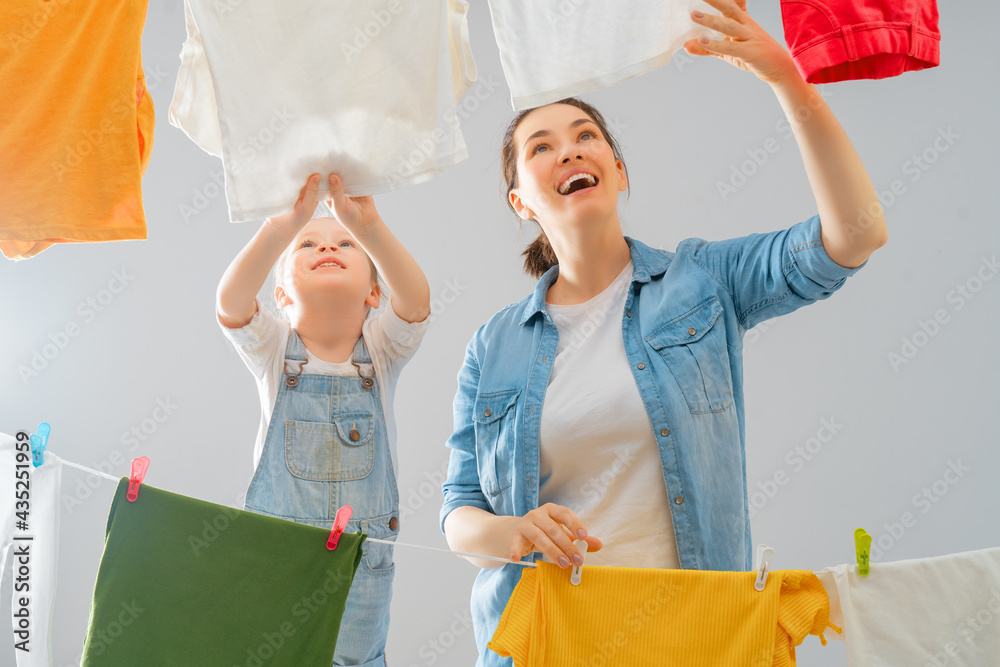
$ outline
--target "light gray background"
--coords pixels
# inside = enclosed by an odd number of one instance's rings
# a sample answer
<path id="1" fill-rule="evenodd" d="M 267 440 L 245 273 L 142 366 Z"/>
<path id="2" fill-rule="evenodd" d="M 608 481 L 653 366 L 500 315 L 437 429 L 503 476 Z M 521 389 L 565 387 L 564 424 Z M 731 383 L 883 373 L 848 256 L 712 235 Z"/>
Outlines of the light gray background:
<path id="1" fill-rule="evenodd" d="M 783 470 L 788 483 L 770 489 L 753 518 L 754 541 L 777 549 L 776 567 L 818 569 L 853 559 L 853 529 L 862 525 L 886 546 L 881 560 L 923 557 L 1000 545 L 997 437 L 1000 277 L 976 284 L 977 271 L 1000 251 L 996 69 L 977 26 L 1000 24 L 1000 7 L 985 1 L 941 4 L 942 66 L 881 81 L 843 82 L 822 87 L 879 191 L 903 191 L 885 206 L 889 243 L 831 299 L 759 326 L 745 340 L 748 481 L 752 492 Z M 259 225 L 228 223 L 225 197 L 212 183 L 222 164 L 166 121 L 185 33 L 181 2 L 152 0 L 143 37 L 143 59 L 157 114 L 153 156 L 143 183 L 149 240 L 55 247 L 26 262 L 1 262 L 0 431 L 32 430 L 42 419 L 52 423 L 51 451 L 88 467 L 122 459 L 113 474 L 126 476 L 132 456 L 150 456 L 149 484 L 226 505 L 239 502 L 249 480 L 259 406 L 254 382 L 214 322 L 214 291 L 225 268 Z M 397 395 L 403 542 L 446 547 L 437 526 L 457 372 L 467 340 L 492 313 L 530 292 L 534 282 L 521 273 L 519 252 L 536 232 L 510 215 L 499 192 L 499 141 L 512 111 L 486 4 L 476 0 L 468 16 L 480 82 L 464 101 L 462 127 L 471 158 L 434 181 L 375 198 L 380 213 L 421 264 L 430 282 L 435 314 L 421 349 L 402 374 Z M 616 127 L 631 175 L 632 199 L 620 207 L 625 233 L 669 250 L 686 237 L 721 239 L 786 228 L 815 214 L 815 205 L 794 140 L 775 128 L 784 115 L 767 84 L 716 59 L 695 59 L 680 52 L 670 65 L 587 96 Z M 468 618 L 468 595 L 477 568 L 453 556 L 399 547 L 387 658 L 394 667 L 474 664 L 475 646 Z M 104 481 L 84 499 L 85 474 L 66 467 L 62 492 L 83 501 L 63 513 L 54 635 L 54 665 L 78 665 L 113 483 Z M 781 147 L 725 201 L 716 187 L 771 137 Z M 23 382 L 17 371 L 71 321 L 82 328 L 37 376 Z M 948 319 L 907 364 L 894 370 L 887 359 L 941 309 Z M 823 647 L 811 636 L 799 650 L 800 665 L 845 665 L 843 643 Z M 101 295 L 117 269 L 135 278 L 88 322 L 77 305 Z M 782 41 L 779 2 L 751 2 L 751 16 Z M 979 290 L 961 309 L 947 295 L 968 281 Z M 932 504 L 917 505 L 914 496 L 935 483 L 944 493 Z M 954 485 L 942 481 L 950 461 L 970 468 Z M 135 449 L 122 436 L 144 424 L 149 434 Z M 152 420 L 158 399 L 176 406 L 162 424 Z M 825 418 L 842 426 L 824 444 L 817 439 Z M 894 536 L 888 529 L 908 511 L 917 522 Z M 956 136 L 943 152 L 933 146 L 940 130 Z M 818 447 L 810 460 L 794 464 L 796 448 Z M 911 157 L 925 153 L 934 163 L 915 173 Z M 13 651 L 3 639 L 0 664 L 13 666 Z M 180 207 L 204 205 L 208 206 L 186 222 Z M 3 581 L 1 606 L 7 608 L 11 584 Z M 0 631 L 10 637 L 6 613 Z"/>

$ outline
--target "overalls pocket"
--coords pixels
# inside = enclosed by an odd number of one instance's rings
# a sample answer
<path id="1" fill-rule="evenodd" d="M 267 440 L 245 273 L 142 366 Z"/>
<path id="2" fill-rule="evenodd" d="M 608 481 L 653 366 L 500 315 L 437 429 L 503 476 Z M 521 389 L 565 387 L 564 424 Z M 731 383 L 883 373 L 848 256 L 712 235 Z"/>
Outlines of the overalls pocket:
<path id="1" fill-rule="evenodd" d="M 394 567 L 393 556 L 393 545 L 370 542 L 366 540 L 364 544 L 364 563 L 366 568 L 374 574 L 388 573 L 393 571 Z M 399 531 L 398 513 L 394 512 L 390 515 L 360 522 L 361 531 L 372 538 L 395 541 Z"/>
<path id="2" fill-rule="evenodd" d="M 335 418 L 333 423 L 286 420 L 285 455 L 287 467 L 294 476 L 310 481 L 345 481 L 362 479 L 370 474 L 374 465 L 374 420 L 371 413 L 342 413 Z"/>
<path id="3" fill-rule="evenodd" d="M 725 411 L 732 403 L 733 395 L 731 374 L 724 322 L 719 318 L 724 309 L 715 296 L 685 313 L 659 326 L 645 339 L 662 358 L 675 378 L 689 406 L 690 412 L 695 414 Z"/>
<path id="4" fill-rule="evenodd" d="M 473 418 L 475 423 L 476 447 L 481 486 L 488 495 L 494 498 L 512 485 L 512 458 L 513 440 L 509 435 L 516 411 L 514 410 L 520 390 L 509 390 L 486 393 L 476 397 Z"/>

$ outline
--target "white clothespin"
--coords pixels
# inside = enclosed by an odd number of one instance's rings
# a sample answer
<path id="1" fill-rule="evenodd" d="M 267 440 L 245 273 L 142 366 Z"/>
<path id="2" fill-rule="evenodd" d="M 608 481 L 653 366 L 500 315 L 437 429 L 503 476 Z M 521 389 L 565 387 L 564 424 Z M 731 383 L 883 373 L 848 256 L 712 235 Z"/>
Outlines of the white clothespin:
<path id="1" fill-rule="evenodd" d="M 582 565 L 578 566 L 574 565 L 571 574 L 571 585 L 579 585 L 581 580 L 582 572 Z M 588 545 L 586 540 L 574 540 L 574 544 L 582 554 L 586 554 L 588 550 Z"/>
<path id="2" fill-rule="evenodd" d="M 763 591 L 766 583 L 767 575 L 770 571 L 775 554 L 775 549 L 762 544 L 758 546 L 756 557 L 756 563 L 757 577 L 755 583 L 755 589 L 758 591 Z"/>

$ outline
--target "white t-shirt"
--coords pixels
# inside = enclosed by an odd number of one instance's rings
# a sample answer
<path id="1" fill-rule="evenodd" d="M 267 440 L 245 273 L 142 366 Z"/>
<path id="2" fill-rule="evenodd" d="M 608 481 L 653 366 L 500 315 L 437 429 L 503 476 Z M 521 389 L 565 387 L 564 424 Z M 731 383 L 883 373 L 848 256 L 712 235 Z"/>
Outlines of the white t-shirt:
<path id="1" fill-rule="evenodd" d="M 468 39 L 466 0 L 391 1 L 378 3 L 337 0 L 284 0 L 280 2 L 219 2 L 215 0 L 185 0 L 187 34 L 169 113 L 170 123 L 181 129 L 206 152 L 223 158 L 226 194 L 231 221 L 259 220 L 290 210 L 310 173 L 320 173 L 319 198 L 328 199 L 327 173 L 339 173 L 347 196 L 374 195 L 429 180 L 468 157 L 455 105 L 478 78 Z"/>
<path id="2" fill-rule="evenodd" d="M 233 343 L 244 362 L 256 378 L 261 402 L 261 420 L 254 451 L 254 468 L 259 463 L 277 397 L 278 389 L 283 380 L 285 351 L 291 323 L 274 315 L 257 300 L 258 311 L 247 325 L 238 329 L 230 329 L 219 323 L 227 338 Z M 390 304 L 374 317 L 364 320 L 362 334 L 373 365 L 383 408 L 392 463 L 398 479 L 398 468 L 396 450 L 396 431 L 393 414 L 393 403 L 395 387 L 400 371 L 419 346 L 429 322 L 429 318 L 417 323 L 408 323 L 395 313 Z M 326 362 L 315 357 L 306 349 L 307 363 L 302 367 L 305 374 L 357 376 L 357 370 L 350 359 L 342 363 Z"/>
<path id="3" fill-rule="evenodd" d="M 605 542 L 601 550 L 585 555 L 586 564 L 626 567 L 679 568 L 679 562 L 660 456 L 652 428 L 629 365 L 622 337 L 622 317 L 633 270 L 631 261 L 606 290 L 586 302 L 573 305 L 545 305 L 559 332 L 559 343 L 543 404 L 540 432 L 540 474 L 539 505 L 550 502 L 571 508 L 587 527 L 589 534 Z"/>
<path id="4" fill-rule="evenodd" d="M 604 0 L 489 0 L 495 37 L 500 50 L 502 65 L 512 96 L 514 110 L 527 109 L 596 90 L 646 72 L 669 62 L 672 54 L 687 41 L 703 34 L 719 38 L 719 34 L 695 23 L 689 15 L 693 9 L 715 15 L 720 13 L 701 0 L 629 0 L 625 2 L 610 2 Z"/>

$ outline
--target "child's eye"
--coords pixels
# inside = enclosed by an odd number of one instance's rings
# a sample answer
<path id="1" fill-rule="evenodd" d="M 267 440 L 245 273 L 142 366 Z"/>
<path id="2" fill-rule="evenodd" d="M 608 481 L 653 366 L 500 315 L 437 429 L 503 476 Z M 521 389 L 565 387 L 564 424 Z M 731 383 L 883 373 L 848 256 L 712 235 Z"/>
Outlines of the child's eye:
<path id="1" fill-rule="evenodd" d="M 311 241 L 305 240 L 307 241 L 304 241 L 300 244 L 300 248 L 309 247 L 315 244 Z"/>
<path id="2" fill-rule="evenodd" d="M 345 240 L 340 243 L 341 248 L 342 247 L 353 247 L 353 243 L 350 241 Z"/>

